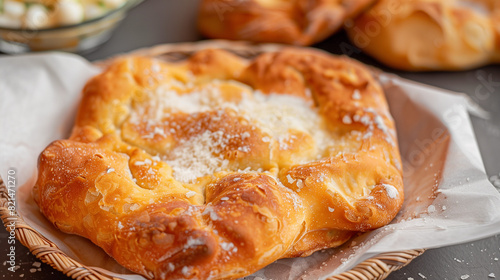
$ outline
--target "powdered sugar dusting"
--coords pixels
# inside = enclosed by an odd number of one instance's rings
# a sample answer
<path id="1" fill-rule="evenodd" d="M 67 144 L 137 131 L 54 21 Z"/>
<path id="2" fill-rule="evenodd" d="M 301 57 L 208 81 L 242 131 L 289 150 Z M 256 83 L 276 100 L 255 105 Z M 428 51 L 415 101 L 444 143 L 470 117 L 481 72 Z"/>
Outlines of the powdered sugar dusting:
<path id="1" fill-rule="evenodd" d="M 212 221 L 216 221 L 220 219 L 217 214 L 213 209 L 211 206 L 207 206 L 203 213 L 201 214 L 204 215 L 209 215 L 209 217 Z"/>
<path id="2" fill-rule="evenodd" d="M 192 191 L 188 191 L 186 194 L 186 197 L 189 198 L 190 198 L 196 195 L 196 192 Z"/>
<path id="3" fill-rule="evenodd" d="M 226 251 L 231 251 L 235 252 L 237 251 L 237 247 L 235 247 L 235 245 L 231 242 L 221 242 L 220 244 L 222 249 Z"/>
<path id="4" fill-rule="evenodd" d="M 172 168 L 174 172 L 174 177 L 181 182 L 191 182 L 199 178 L 227 168 L 228 161 L 224 159 L 220 153 L 228 140 L 224 136 L 222 131 L 212 132 L 206 131 L 202 134 L 194 137 L 189 140 L 184 142 L 170 153 L 166 159 L 166 161 Z"/>
<path id="5" fill-rule="evenodd" d="M 360 100 L 361 99 L 361 95 L 358 89 L 355 89 L 352 95 L 352 99 L 356 100 Z"/>
<path id="6" fill-rule="evenodd" d="M 316 108 L 300 97 L 284 94 L 265 94 L 259 91 L 251 91 L 246 85 L 235 82 L 228 82 L 214 81 L 201 88 L 195 87 L 189 89 L 185 86 L 182 93 L 178 92 L 178 88 L 173 85 L 160 85 L 155 92 L 150 92 L 148 101 L 137 105 L 130 118 L 130 123 L 137 124 L 147 119 L 147 126 L 163 123 L 167 117 L 177 113 L 193 114 L 210 111 L 225 112 L 232 112 L 259 128 L 264 135 L 262 142 L 277 143 L 280 150 L 286 150 L 294 147 L 293 143 L 298 132 L 311 135 L 319 154 L 326 150 L 326 143 L 332 143 L 332 137 L 322 128 L 326 125 L 323 118 L 318 113 Z M 166 154 L 161 158 L 172 167 L 174 179 L 186 183 L 192 183 L 198 179 L 220 171 L 229 171 L 229 161 L 225 159 L 223 151 L 229 140 L 229 136 L 220 131 L 207 131 L 182 140 Z M 179 129 L 169 123 L 170 129 L 151 128 L 151 133 L 144 139 L 154 139 L 155 135 L 166 137 L 168 133 L 176 134 Z M 229 98 L 220 89 L 222 83 L 231 84 L 241 87 L 241 92 L 234 98 Z M 243 145 L 236 149 L 244 153 L 251 153 L 251 146 Z M 251 133 L 247 131 L 239 135 L 242 141 L 251 137 Z M 149 163 L 138 161 L 134 165 L 141 166 Z"/>
<path id="7" fill-rule="evenodd" d="M 202 245 L 204 244 L 203 240 L 199 239 L 196 239 L 192 237 L 188 237 L 186 244 L 187 247 L 197 246 L 198 245 Z"/>
<path id="8" fill-rule="evenodd" d="M 352 123 L 352 119 L 347 115 L 345 115 L 342 120 L 343 123 L 346 124 L 350 124 Z"/>
<path id="9" fill-rule="evenodd" d="M 382 184 L 382 185 L 385 189 L 389 198 L 394 199 L 398 197 L 398 191 L 394 186 L 387 184 Z"/>

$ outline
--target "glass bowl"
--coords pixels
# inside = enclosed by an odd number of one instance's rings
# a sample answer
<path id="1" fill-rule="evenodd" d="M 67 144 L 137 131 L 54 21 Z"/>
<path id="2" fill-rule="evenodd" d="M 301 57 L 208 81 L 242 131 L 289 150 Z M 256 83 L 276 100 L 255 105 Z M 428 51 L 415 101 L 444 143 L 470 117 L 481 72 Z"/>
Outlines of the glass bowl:
<path id="1" fill-rule="evenodd" d="M 86 53 L 92 51 L 105 42 L 110 38 L 114 29 L 125 17 L 127 12 L 144 0 L 128 0 L 125 4 L 118 8 L 110 11 L 102 16 L 95 18 L 76 24 L 44 29 L 28 29 L 24 28 L 20 29 L 0 27 L 0 52 L 11 54 L 41 51 L 63 51 L 77 53 Z"/>

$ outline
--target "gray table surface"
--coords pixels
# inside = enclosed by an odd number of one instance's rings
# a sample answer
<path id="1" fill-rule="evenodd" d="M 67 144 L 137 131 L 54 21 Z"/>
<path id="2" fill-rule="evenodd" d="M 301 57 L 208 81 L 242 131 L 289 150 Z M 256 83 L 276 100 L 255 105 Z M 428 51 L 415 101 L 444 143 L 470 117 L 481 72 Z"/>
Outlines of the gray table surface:
<path id="1" fill-rule="evenodd" d="M 123 23 L 119 26 L 111 39 L 95 52 L 85 55 L 89 60 L 103 59 L 112 55 L 158 44 L 179 42 L 194 41 L 201 39 L 196 29 L 195 21 L 198 0 L 147 0 L 131 11 Z M 349 55 L 366 63 L 409 79 L 439 87 L 468 94 L 472 100 L 491 113 L 491 118 L 487 120 L 471 117 L 488 176 L 498 175 L 500 171 L 500 66 L 490 66 L 475 70 L 453 73 L 448 72 L 426 73 L 411 73 L 396 71 L 384 67 L 358 51 L 352 51 Z M 391 274 L 387 279 L 391 280 L 432 279 L 500 279 L 500 236 L 493 237 L 469 243 L 429 250 L 405 267 Z M 27 249 L 21 246 L 16 247 L 17 262 L 20 267 L 15 273 L 7 272 L 7 266 L 2 259 L 7 255 L 6 230 L 0 226 L 0 279 L 70 279 L 61 273 L 44 264 L 38 268 L 37 259 L 32 256 Z M 350 44 L 344 33 L 340 32 L 315 46 L 335 54 L 345 54 L 340 46 Z M 496 278 L 491 277 L 492 272 Z"/>

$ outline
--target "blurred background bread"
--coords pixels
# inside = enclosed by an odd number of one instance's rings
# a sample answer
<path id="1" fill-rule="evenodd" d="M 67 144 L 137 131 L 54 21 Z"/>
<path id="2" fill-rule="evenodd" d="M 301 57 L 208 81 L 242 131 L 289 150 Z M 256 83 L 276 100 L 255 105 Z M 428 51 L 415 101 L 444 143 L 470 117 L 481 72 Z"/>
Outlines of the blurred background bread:
<path id="1" fill-rule="evenodd" d="M 298 45 L 310 45 L 326 38 L 341 28 L 345 20 L 358 14 L 376 0 L 354 0 L 350 1 L 336 0 L 246 0 L 242 1 L 236 0 L 202 0 L 200 5 L 199 18 L 199 28 L 202 34 L 210 38 L 215 38 L 235 40 L 246 40 L 256 42 L 271 42 Z"/>
<path id="2" fill-rule="evenodd" d="M 500 61 L 500 0 L 379 0 L 374 7 L 364 13 L 353 22 L 346 25 L 349 36 L 355 45 L 384 64 L 399 69 L 416 71 L 423 70 L 460 70 L 473 68 Z"/>

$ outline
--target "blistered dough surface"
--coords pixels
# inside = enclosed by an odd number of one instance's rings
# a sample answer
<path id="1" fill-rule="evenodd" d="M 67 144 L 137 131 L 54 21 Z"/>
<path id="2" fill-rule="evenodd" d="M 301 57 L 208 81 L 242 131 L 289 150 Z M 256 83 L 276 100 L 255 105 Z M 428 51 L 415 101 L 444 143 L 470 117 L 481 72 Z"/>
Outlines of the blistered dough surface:
<path id="1" fill-rule="evenodd" d="M 149 278 L 164 279 L 225 279 L 245 276 L 280 258 L 306 256 L 321 249 L 340 245 L 357 232 L 370 230 L 387 224 L 394 218 L 403 202 L 402 174 L 394 124 L 380 86 L 363 66 L 351 60 L 305 49 L 286 49 L 278 53 L 265 53 L 252 60 L 246 60 L 222 50 L 207 50 L 196 53 L 186 61 L 173 63 L 142 57 L 128 57 L 117 60 L 102 73 L 86 84 L 71 139 L 53 142 L 40 156 L 38 180 L 32 193 L 45 216 L 61 230 L 87 237 L 126 267 Z"/>

